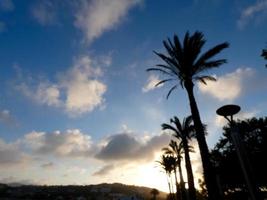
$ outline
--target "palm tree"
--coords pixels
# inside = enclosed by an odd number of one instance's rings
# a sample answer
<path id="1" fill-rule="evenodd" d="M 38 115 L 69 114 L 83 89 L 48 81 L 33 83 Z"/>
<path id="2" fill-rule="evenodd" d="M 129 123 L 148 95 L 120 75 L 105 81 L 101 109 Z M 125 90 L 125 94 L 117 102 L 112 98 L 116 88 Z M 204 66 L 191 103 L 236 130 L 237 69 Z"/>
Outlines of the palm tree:
<path id="1" fill-rule="evenodd" d="M 150 193 L 152 196 L 152 200 L 156 200 L 156 196 L 159 195 L 159 191 L 157 189 L 153 188 L 150 192 Z"/>
<path id="2" fill-rule="evenodd" d="M 161 155 L 160 160 L 155 162 L 159 163 L 162 168 L 166 174 L 167 180 L 168 185 L 171 199 L 175 199 L 172 194 L 173 194 L 172 186 L 171 175 L 173 170 L 174 162 L 175 160 L 173 156 L 167 155 Z"/>
<path id="3" fill-rule="evenodd" d="M 266 60 L 267 60 L 267 49 L 263 49 L 262 52 L 261 56 Z M 267 67 L 267 64 L 264 66 Z"/>
<path id="4" fill-rule="evenodd" d="M 147 69 L 147 71 L 158 71 L 169 77 L 158 82 L 156 86 L 168 82 L 175 81 L 176 83 L 172 86 L 167 95 L 167 98 L 180 84 L 183 89 L 186 89 L 190 104 L 191 112 L 197 134 L 196 135 L 200 151 L 202 162 L 205 181 L 209 195 L 209 199 L 216 200 L 221 199 L 216 182 L 215 174 L 210 159 L 209 152 L 198 108 L 194 95 L 194 82 L 199 81 L 205 85 L 207 80 L 215 81 L 215 78 L 204 74 L 208 69 L 210 69 L 218 67 L 226 62 L 226 59 L 210 60 L 216 55 L 229 46 L 226 42 L 215 46 L 206 52 L 200 55 L 201 50 L 206 41 L 202 32 L 196 31 L 191 37 L 188 31 L 184 38 L 183 44 L 180 43 L 178 36 L 174 35 L 173 43 L 170 39 L 162 42 L 167 51 L 166 55 L 157 52 L 153 52 L 160 57 L 165 63 L 156 65 L 156 67 Z"/>
<path id="5" fill-rule="evenodd" d="M 176 157 L 177 161 L 176 163 L 179 171 L 180 184 L 181 190 L 180 188 L 181 199 L 184 200 L 186 199 L 186 195 L 185 184 L 183 177 L 181 163 L 182 159 L 183 149 L 182 142 L 179 143 L 179 146 L 176 141 L 172 140 L 171 140 L 169 144 L 169 147 L 166 147 L 162 149 L 166 155 L 172 155 Z M 179 187 L 177 179 L 177 175 L 176 168 L 175 166 L 175 172 L 174 170 L 176 182 L 177 199 L 179 198 L 178 195 Z"/>
<path id="6" fill-rule="evenodd" d="M 175 133 L 173 134 L 176 138 L 181 139 L 182 146 L 184 150 L 185 160 L 186 167 L 188 180 L 189 192 L 190 200 L 195 200 L 196 198 L 196 189 L 195 189 L 193 173 L 190 158 L 189 151 L 190 153 L 190 148 L 188 144 L 188 140 L 189 140 L 193 137 L 194 137 L 195 132 L 194 131 L 194 127 L 192 123 L 192 118 L 193 117 L 189 116 L 184 119 L 182 124 L 181 124 L 179 119 L 176 117 L 170 120 L 171 124 L 165 124 L 167 123 L 162 124 L 162 130 L 170 130 Z M 172 124 L 176 125 L 174 126 L 170 125 Z"/>

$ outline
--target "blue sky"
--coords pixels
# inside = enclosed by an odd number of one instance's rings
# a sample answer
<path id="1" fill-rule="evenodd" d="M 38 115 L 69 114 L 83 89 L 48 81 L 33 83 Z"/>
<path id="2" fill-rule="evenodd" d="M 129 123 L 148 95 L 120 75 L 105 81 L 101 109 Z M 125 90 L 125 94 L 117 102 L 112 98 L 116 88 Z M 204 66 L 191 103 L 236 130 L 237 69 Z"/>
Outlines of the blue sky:
<path id="1" fill-rule="evenodd" d="M 225 41 L 230 42 L 230 48 L 222 52 L 218 57 L 227 58 L 228 63 L 209 73 L 217 77 L 218 81 L 205 86 L 196 84 L 195 92 L 203 122 L 208 124 L 209 135 L 207 139 L 210 147 L 214 145 L 220 136 L 221 128 L 225 122 L 214 114 L 217 108 L 228 103 L 237 103 L 243 108 L 238 117 L 266 116 L 267 80 L 265 62 L 260 56 L 262 49 L 266 47 L 267 0 L 239 0 L 229 1 L 217 0 L 169 1 L 157 0 L 80 0 L 74 1 L 40 0 L 21 1 L 17 0 L 0 0 L 0 80 L 1 84 L 0 97 L 0 182 L 21 182 L 43 184 L 85 184 L 105 182 L 119 182 L 157 187 L 165 191 L 167 185 L 162 183 L 163 176 L 155 166 L 155 160 L 159 154 L 161 147 L 168 144 L 169 136 L 161 133 L 160 124 L 168 121 L 174 115 L 183 118 L 189 114 L 189 107 L 185 91 L 180 88 L 173 93 L 167 101 L 165 97 L 169 87 L 165 85 L 159 88 L 151 87 L 162 77 L 144 71 L 149 67 L 161 62 L 152 51 L 164 52 L 162 41 L 168 37 L 172 38 L 175 32 L 181 39 L 186 31 L 192 32 L 199 30 L 203 32 L 207 41 L 204 50 Z M 195 160 L 194 172 L 200 176 L 201 166 L 198 155 L 192 155 Z"/>

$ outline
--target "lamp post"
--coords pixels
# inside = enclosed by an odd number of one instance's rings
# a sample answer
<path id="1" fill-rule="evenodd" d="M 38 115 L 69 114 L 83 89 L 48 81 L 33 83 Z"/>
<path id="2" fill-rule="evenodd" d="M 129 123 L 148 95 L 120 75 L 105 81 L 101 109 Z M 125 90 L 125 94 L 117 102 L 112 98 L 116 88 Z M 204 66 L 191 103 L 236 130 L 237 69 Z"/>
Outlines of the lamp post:
<path id="1" fill-rule="evenodd" d="M 238 128 L 235 124 L 233 119 L 233 115 L 237 114 L 240 110 L 240 106 L 236 105 L 226 105 L 221 107 L 215 112 L 219 115 L 222 116 L 229 122 L 231 129 L 231 134 L 232 141 L 235 147 L 235 148 L 241 168 L 245 179 L 248 190 L 249 193 L 252 200 L 257 200 L 261 199 L 259 196 L 258 188 L 257 188 L 256 184 L 252 175 L 252 170 L 245 150 L 244 145 L 241 138 L 240 137 Z"/>

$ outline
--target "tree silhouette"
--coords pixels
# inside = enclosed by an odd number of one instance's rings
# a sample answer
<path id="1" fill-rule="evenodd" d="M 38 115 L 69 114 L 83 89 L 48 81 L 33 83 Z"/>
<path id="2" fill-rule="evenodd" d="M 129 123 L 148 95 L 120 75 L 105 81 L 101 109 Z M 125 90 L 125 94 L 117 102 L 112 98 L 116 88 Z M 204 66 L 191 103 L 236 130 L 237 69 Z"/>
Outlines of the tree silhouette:
<path id="1" fill-rule="evenodd" d="M 266 60 L 267 60 L 267 49 L 263 49 L 262 52 L 261 56 Z M 264 66 L 267 67 L 267 64 Z"/>
<path id="2" fill-rule="evenodd" d="M 162 130 L 171 130 L 176 138 L 181 139 L 182 146 L 184 150 L 185 158 L 185 162 L 187 174 L 188 179 L 189 193 L 190 200 L 195 200 L 196 198 L 196 189 L 195 189 L 193 173 L 190 158 L 189 151 L 190 153 L 190 148 L 188 144 L 188 140 L 189 140 L 193 137 L 195 133 L 194 131 L 194 127 L 192 124 L 192 118 L 193 117 L 189 116 L 184 119 L 182 124 L 181 124 L 179 119 L 176 117 L 170 120 L 171 124 L 165 124 L 167 123 L 162 124 Z M 172 124 L 176 125 L 174 126 L 170 125 Z"/>
<path id="3" fill-rule="evenodd" d="M 157 189 L 153 188 L 150 193 L 151 193 L 152 197 L 152 200 L 156 200 L 156 196 L 159 195 L 159 191 Z"/>
<path id="4" fill-rule="evenodd" d="M 244 183 L 245 183 L 244 177 L 241 170 L 230 135 L 231 133 L 231 128 L 229 124 L 223 128 L 223 137 L 221 137 L 219 141 L 214 148 L 211 153 L 213 162 L 216 164 L 218 173 L 220 177 L 221 183 L 227 198 L 228 199 L 234 195 L 236 199 L 247 199 L 248 197 L 247 190 Z M 240 131 L 243 142 L 247 151 L 247 155 L 249 158 L 253 170 L 253 174 L 258 187 L 267 188 L 267 176 L 266 171 L 267 167 L 267 163 L 263 161 L 267 154 L 267 117 L 263 118 L 253 118 L 242 121 L 237 121 L 236 125 Z M 240 195 L 244 196 L 241 198 Z"/>
<path id="5" fill-rule="evenodd" d="M 180 195 L 181 193 L 180 199 L 184 200 L 186 199 L 186 195 L 185 184 L 182 172 L 181 162 L 183 157 L 182 158 L 183 150 L 182 142 L 179 143 L 179 146 L 176 141 L 172 140 L 171 140 L 169 144 L 169 147 L 166 147 L 162 149 L 164 152 L 164 154 L 171 155 L 176 157 L 176 163 L 178 168 L 180 181 Z M 179 192 L 178 194 L 179 189 L 179 185 L 177 180 L 177 176 L 176 167 L 174 173 L 175 173 L 176 185 L 176 194 L 178 200 L 179 198 Z"/>
<path id="6" fill-rule="evenodd" d="M 159 161 L 155 161 L 160 164 L 161 167 L 164 171 L 166 173 L 167 181 L 169 189 L 170 197 L 171 199 L 175 199 L 172 194 L 173 194 L 172 186 L 171 175 L 175 165 L 175 158 L 173 156 L 169 155 L 161 155 L 161 157 Z"/>
<path id="7" fill-rule="evenodd" d="M 226 59 L 210 60 L 216 55 L 229 46 L 227 42 L 217 45 L 201 55 L 200 54 L 202 48 L 206 41 L 202 32 L 197 31 L 191 36 L 188 31 L 184 37 L 183 43 L 180 42 L 178 36 L 174 35 L 173 42 L 169 39 L 167 41 L 163 41 L 164 48 L 168 51 L 166 55 L 154 51 L 154 53 L 160 57 L 166 64 L 159 64 L 152 68 L 147 69 L 147 71 L 156 71 L 162 73 L 169 78 L 162 80 L 155 85 L 157 86 L 169 82 L 175 82 L 167 94 L 167 98 L 180 84 L 182 88 L 186 89 L 190 104 L 190 108 L 196 131 L 196 136 L 198 143 L 202 160 L 203 170 L 206 186 L 207 184 L 208 195 L 210 200 L 217 200 L 221 199 L 216 181 L 214 169 L 210 160 L 209 151 L 205 137 L 205 135 L 196 101 L 194 95 L 194 84 L 197 80 L 205 85 L 207 80 L 215 81 L 215 78 L 204 74 L 207 70 L 218 67 L 226 62 Z"/>

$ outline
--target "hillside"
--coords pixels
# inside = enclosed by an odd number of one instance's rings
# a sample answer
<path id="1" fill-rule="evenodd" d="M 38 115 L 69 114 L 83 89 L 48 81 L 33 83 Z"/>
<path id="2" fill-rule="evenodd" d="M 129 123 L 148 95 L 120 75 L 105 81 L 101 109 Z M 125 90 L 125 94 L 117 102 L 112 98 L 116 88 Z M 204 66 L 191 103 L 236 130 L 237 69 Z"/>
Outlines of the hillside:
<path id="1" fill-rule="evenodd" d="M 119 183 L 109 184 L 106 183 L 97 185 L 76 186 L 72 185 L 66 186 L 41 186 L 29 185 L 13 186 L 2 184 L 0 186 L 0 200 L 7 199 L 62 199 L 66 200 L 71 199 L 94 200 L 115 200 L 135 196 L 141 199 L 147 200 L 152 198 L 150 192 L 152 188 L 121 184 Z M 158 200 L 166 199 L 166 193 L 161 192 L 157 197 Z"/>

